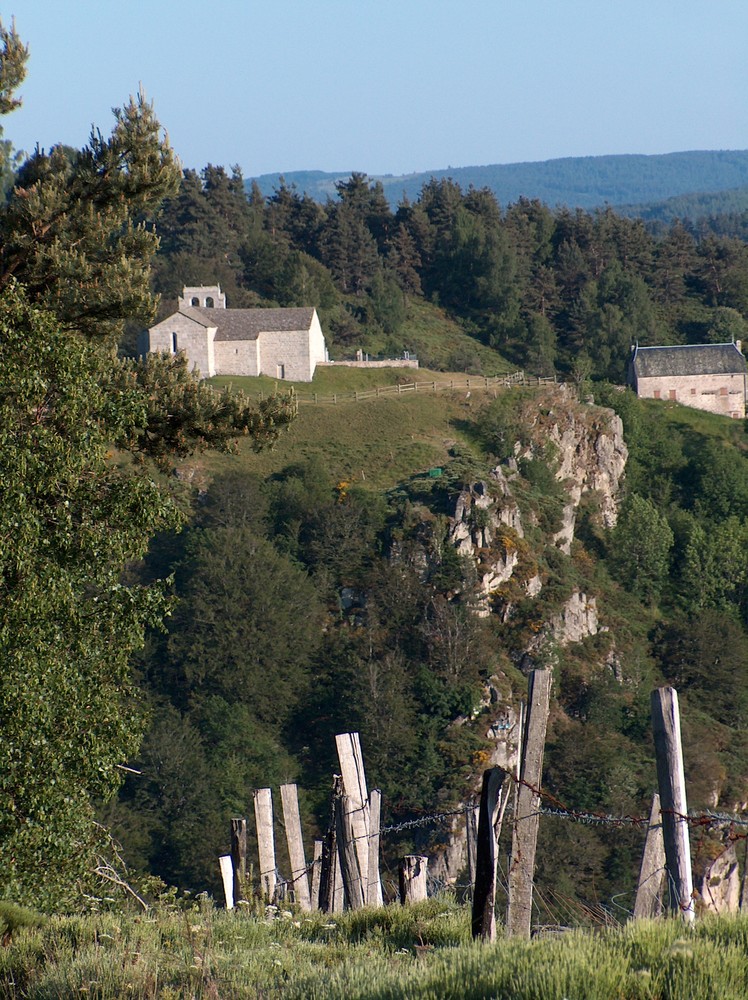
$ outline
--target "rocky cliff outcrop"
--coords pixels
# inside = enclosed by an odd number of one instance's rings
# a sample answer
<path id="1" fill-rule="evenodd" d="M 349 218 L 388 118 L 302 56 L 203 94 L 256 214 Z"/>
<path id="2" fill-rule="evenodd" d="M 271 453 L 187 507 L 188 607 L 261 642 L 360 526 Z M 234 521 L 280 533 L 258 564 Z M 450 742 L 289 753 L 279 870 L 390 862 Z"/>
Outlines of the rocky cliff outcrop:
<path id="1" fill-rule="evenodd" d="M 501 464 L 493 470 L 488 481 L 475 482 L 459 495 L 450 524 L 449 540 L 460 554 L 475 558 L 479 573 L 483 613 L 488 613 L 491 594 L 513 576 L 520 562 L 518 541 L 525 536 L 521 511 L 512 489 L 512 482 L 517 476 L 517 458 L 531 458 L 542 455 L 555 464 L 555 477 L 563 486 L 567 499 L 563 507 L 561 527 L 551 538 L 560 550 L 569 555 L 574 535 L 577 512 L 582 496 L 591 491 L 597 492 L 601 520 L 608 529 L 616 524 L 617 498 L 628 452 L 624 439 L 621 420 L 612 410 L 579 404 L 573 394 L 558 386 L 523 415 L 523 441 L 517 443 L 504 468 Z M 538 595 L 541 585 L 541 579 L 534 572 L 522 581 L 527 596 Z"/>
<path id="2" fill-rule="evenodd" d="M 593 490 L 597 493 L 602 521 L 608 529 L 615 525 L 617 517 L 617 497 L 628 454 L 628 450 L 623 437 L 623 427 L 620 417 L 608 408 L 565 406 L 560 395 L 558 400 L 547 415 L 539 417 L 536 428 L 541 431 L 541 441 L 550 441 L 557 451 L 559 461 L 556 478 L 563 483 L 569 499 L 564 508 L 562 529 L 553 537 L 557 545 L 568 554 L 573 540 L 577 509 L 583 494 Z"/>
<path id="3" fill-rule="evenodd" d="M 543 590 L 543 576 L 528 538 L 530 526 L 539 524 L 531 504 L 520 505 L 520 462 L 540 457 L 553 464 L 555 477 L 565 492 L 560 528 L 544 541 L 568 555 L 571 550 L 580 502 L 585 494 L 595 490 L 600 519 L 608 529 L 616 524 L 618 494 L 628 454 L 620 419 L 612 410 L 580 404 L 573 393 L 560 386 L 526 406 L 520 422 L 523 437 L 503 464 L 496 467 L 486 481 L 475 482 L 459 495 L 449 527 L 448 540 L 460 554 L 476 560 L 479 588 L 479 614 L 488 615 L 496 608 L 496 598 L 511 580 L 518 599 L 537 598 Z M 556 612 L 535 623 L 535 634 L 518 656 L 532 667 L 539 652 L 554 644 L 563 648 L 601 632 L 596 597 L 575 588 Z M 494 715 L 486 733 L 492 745 L 486 766 L 500 766 L 511 772 L 516 768 L 520 730 L 515 707 L 503 704 Z M 435 875 L 453 882 L 466 862 L 465 818 L 458 816 L 442 851 L 436 860 Z M 504 621 L 511 616 L 511 602 L 502 600 Z"/>

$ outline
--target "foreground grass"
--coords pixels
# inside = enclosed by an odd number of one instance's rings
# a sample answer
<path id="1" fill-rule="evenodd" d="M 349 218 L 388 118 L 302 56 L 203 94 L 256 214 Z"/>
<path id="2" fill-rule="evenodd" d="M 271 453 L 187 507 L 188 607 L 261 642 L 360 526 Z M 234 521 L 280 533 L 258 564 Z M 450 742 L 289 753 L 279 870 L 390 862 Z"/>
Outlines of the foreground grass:
<path id="1" fill-rule="evenodd" d="M 244 912 L 224 913 L 206 905 L 187 912 L 171 912 L 141 916 L 112 914 L 51 919 L 43 928 L 19 928 L 9 946 L 0 950 L 0 997 L 38 999 L 55 997 L 150 998 L 298 998 L 339 1000 L 400 998 L 530 1000 L 608 1000 L 612 998 L 639 1000 L 736 1000 L 748 996 L 748 918 L 706 919 L 689 932 L 679 921 L 644 922 L 602 932 L 575 932 L 527 943 L 502 940 L 488 947 L 469 941 L 469 912 L 446 900 L 431 900 L 406 910 L 395 906 L 334 918 L 285 914 L 269 920 Z"/>

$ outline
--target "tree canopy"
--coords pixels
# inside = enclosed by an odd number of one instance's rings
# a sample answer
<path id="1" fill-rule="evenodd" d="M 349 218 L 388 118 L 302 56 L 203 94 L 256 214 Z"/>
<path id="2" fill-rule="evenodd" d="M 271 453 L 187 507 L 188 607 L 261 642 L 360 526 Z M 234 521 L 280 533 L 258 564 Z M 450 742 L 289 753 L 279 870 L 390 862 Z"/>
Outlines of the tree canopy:
<path id="1" fill-rule="evenodd" d="M 167 488 L 159 483 L 152 463 L 206 444 L 226 448 L 242 433 L 260 445 L 271 441 L 294 415 L 291 400 L 272 399 L 256 410 L 240 396 L 225 397 L 198 383 L 182 360 L 160 359 L 143 363 L 116 359 L 116 338 L 127 318 L 147 322 L 156 308 L 149 284 L 151 261 L 159 242 L 151 221 L 163 197 L 176 190 L 181 172 L 150 105 L 141 94 L 114 112 L 115 124 L 109 139 L 94 129 L 88 146 L 78 151 L 55 146 L 48 154 L 38 150 L 19 170 L 0 214 L 0 725 L 0 895 L 47 906 L 69 904 L 84 890 L 106 838 L 94 820 L 94 800 L 110 797 L 120 784 L 123 763 L 138 749 L 144 723 L 129 668 L 131 653 L 142 644 L 146 627 L 158 627 L 171 607 L 164 582 L 129 584 L 122 575 L 127 563 L 142 556 L 155 532 L 178 526 L 183 516 Z M 13 28 L 0 28 L 0 114 L 17 107 L 14 90 L 23 78 L 27 53 Z M 123 448 L 140 461 L 123 461 Z"/>

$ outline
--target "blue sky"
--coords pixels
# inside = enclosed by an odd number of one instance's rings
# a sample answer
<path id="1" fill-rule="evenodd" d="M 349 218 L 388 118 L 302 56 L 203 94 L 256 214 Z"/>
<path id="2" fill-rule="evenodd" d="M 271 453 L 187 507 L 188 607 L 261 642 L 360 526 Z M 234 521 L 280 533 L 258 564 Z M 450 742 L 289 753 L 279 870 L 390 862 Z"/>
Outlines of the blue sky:
<path id="1" fill-rule="evenodd" d="M 306 0 L 9 0 L 1 13 L 6 24 L 15 14 L 17 28 L 32 49 L 28 77 L 21 91 L 25 106 L 5 120 L 5 134 L 18 148 L 85 143 L 92 123 L 108 132 L 112 109 L 142 84 L 185 167 L 239 164 L 246 176 L 303 169 L 360 170 L 372 175 L 608 153 L 656 153 L 695 149 L 748 149 L 748 1 L 740 0 Z"/>

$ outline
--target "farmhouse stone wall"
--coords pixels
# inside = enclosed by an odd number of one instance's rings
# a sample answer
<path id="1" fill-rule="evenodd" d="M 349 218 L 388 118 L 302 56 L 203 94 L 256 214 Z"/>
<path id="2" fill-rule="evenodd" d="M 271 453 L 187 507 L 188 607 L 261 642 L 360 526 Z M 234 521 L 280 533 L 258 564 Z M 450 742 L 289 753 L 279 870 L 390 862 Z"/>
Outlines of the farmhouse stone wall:
<path id="1" fill-rule="evenodd" d="M 359 368 L 411 368 L 415 369 L 419 368 L 419 361 L 416 359 L 387 359 L 383 360 L 358 361 L 350 360 L 346 360 L 322 362 L 318 362 L 318 364 L 325 364 L 329 366 L 343 366 Z"/>
<path id="2" fill-rule="evenodd" d="M 197 369 L 204 378 L 217 374 L 214 348 L 215 328 L 207 328 L 181 313 L 176 313 L 150 329 L 148 341 L 148 351 L 156 353 L 171 353 L 184 352 L 190 360 L 192 369 Z"/>
<path id="3" fill-rule="evenodd" d="M 707 374 L 670 376 L 664 375 L 638 378 L 636 382 L 636 390 L 639 397 L 672 400 L 691 407 L 738 419 L 745 418 L 746 376 L 739 373 Z"/>
<path id="4" fill-rule="evenodd" d="M 219 375 L 246 376 L 255 376 L 260 374 L 259 357 L 259 340 L 249 341 L 214 341 L 215 367 L 215 373 Z"/>

